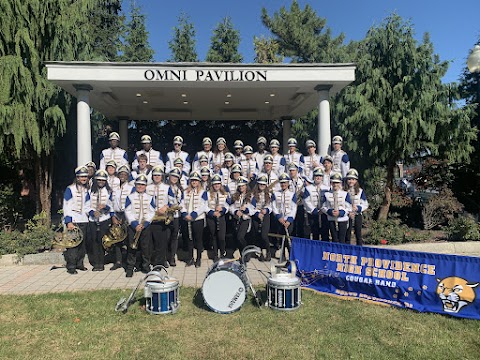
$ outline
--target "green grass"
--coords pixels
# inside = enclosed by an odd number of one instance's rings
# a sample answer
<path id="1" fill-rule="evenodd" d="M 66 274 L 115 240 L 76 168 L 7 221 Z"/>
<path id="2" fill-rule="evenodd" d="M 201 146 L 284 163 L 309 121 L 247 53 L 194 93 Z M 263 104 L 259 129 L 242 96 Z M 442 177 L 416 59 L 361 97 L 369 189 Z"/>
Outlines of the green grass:
<path id="1" fill-rule="evenodd" d="M 237 313 L 226 315 L 215 314 L 205 308 L 200 295 L 192 288 L 181 288 L 181 308 L 175 315 L 150 315 L 143 310 L 138 302 L 131 306 L 127 314 L 116 313 L 113 309 L 118 299 L 131 293 L 119 290 L 52 294 L 33 296 L 0 296 L 0 359 L 216 359 L 436 359 L 452 357 L 462 359 L 478 359 L 480 355 L 480 321 L 453 318 L 434 314 L 421 314 L 410 311 L 364 303 L 359 301 L 345 301 L 308 291 L 302 291 L 304 304 L 295 312 L 286 312 L 255 308 L 250 298 Z"/>

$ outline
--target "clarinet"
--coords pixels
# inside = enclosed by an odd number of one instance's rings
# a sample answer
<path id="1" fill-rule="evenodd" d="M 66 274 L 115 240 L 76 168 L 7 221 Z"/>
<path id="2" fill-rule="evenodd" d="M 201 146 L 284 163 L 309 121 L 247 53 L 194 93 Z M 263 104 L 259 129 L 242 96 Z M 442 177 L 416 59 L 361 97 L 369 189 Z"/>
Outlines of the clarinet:
<path id="1" fill-rule="evenodd" d="M 334 210 L 339 210 L 338 207 L 338 191 L 334 191 L 333 193 L 334 201 Z M 338 217 L 335 217 L 335 229 L 338 233 L 339 230 L 338 223 Z"/>
<path id="2" fill-rule="evenodd" d="M 98 234 L 100 231 L 100 215 L 98 216 L 94 216 L 95 219 L 97 236 L 98 238 Z M 100 198 L 101 189 L 98 189 L 97 187 L 97 195 L 96 208 L 96 212 L 99 212 Z"/>
<path id="3" fill-rule="evenodd" d="M 192 225 L 191 221 L 187 221 L 187 225 L 189 240 L 193 242 Z M 193 204 L 194 196 L 193 189 L 191 189 L 190 193 L 189 206 L 188 211 L 193 210 Z"/>
<path id="4" fill-rule="evenodd" d="M 351 198 L 352 204 L 352 212 L 356 213 L 355 196 L 355 190 L 352 186 L 350 189 L 349 187 L 349 193 Z M 354 233 L 355 220 L 356 214 L 355 215 L 351 220 L 351 237 L 353 237 Z"/>
<path id="5" fill-rule="evenodd" d="M 263 224 L 263 216 L 260 220 L 259 218 L 258 234 L 260 234 L 261 236 Z M 261 202 L 260 211 L 261 212 L 265 206 L 266 201 L 264 200 L 265 201 Z M 265 197 L 265 193 L 263 193 L 263 197 Z"/>
<path id="6" fill-rule="evenodd" d="M 219 217 L 215 217 L 216 221 L 216 230 L 217 234 L 219 233 L 220 229 Z M 216 195 L 216 201 L 215 206 L 215 210 L 216 212 L 219 205 L 219 195 L 217 190 Z"/>
<path id="7" fill-rule="evenodd" d="M 318 191 L 318 187 L 317 186 L 318 203 L 317 205 L 318 209 L 318 214 L 319 228 L 323 227 L 322 226 L 322 220 L 321 216 L 322 214 L 320 210 L 321 208 L 321 191 Z"/>

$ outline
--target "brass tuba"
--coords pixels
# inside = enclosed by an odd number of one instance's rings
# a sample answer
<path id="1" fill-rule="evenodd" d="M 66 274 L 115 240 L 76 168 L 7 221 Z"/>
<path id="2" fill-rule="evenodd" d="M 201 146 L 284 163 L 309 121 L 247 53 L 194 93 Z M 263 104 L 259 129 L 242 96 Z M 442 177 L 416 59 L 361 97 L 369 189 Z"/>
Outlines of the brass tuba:
<path id="1" fill-rule="evenodd" d="M 115 244 L 124 241 L 127 236 L 127 227 L 125 223 L 121 223 L 123 224 L 112 224 L 109 229 L 109 230 L 102 238 L 102 244 L 105 250 L 109 250 L 111 246 Z"/>
<path id="2" fill-rule="evenodd" d="M 83 240 L 83 233 L 78 226 L 74 224 L 74 228 L 72 230 L 68 230 L 66 226 L 64 225 L 60 236 L 56 236 L 53 241 L 53 247 L 59 247 L 68 249 L 69 248 L 73 248 L 79 246 Z"/>

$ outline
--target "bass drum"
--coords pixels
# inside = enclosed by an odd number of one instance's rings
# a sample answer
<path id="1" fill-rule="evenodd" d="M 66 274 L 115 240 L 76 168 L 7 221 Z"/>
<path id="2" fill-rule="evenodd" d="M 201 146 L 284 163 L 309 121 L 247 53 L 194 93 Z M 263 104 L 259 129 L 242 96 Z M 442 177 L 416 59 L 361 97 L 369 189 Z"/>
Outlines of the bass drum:
<path id="1" fill-rule="evenodd" d="M 237 261 L 226 261 L 220 260 L 212 265 L 208 272 L 202 286 L 202 294 L 205 302 L 208 307 L 215 312 L 223 314 L 228 314 L 236 311 L 240 309 L 247 297 L 248 280 L 247 280 L 245 267 Z"/>

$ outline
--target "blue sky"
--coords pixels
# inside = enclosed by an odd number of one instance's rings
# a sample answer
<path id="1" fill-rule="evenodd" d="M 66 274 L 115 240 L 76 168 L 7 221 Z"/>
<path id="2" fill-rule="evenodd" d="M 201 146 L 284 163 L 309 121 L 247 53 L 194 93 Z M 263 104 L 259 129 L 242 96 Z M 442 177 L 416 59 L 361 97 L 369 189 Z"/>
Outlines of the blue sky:
<path id="1" fill-rule="evenodd" d="M 436 0 L 365 0 L 361 1 L 349 0 L 311 1 L 299 1 L 302 8 L 307 4 L 314 8 L 319 16 L 325 18 L 334 35 L 345 33 L 346 41 L 363 39 L 371 25 L 380 24 L 385 17 L 394 12 L 411 21 L 414 26 L 417 39 L 421 41 L 423 34 L 429 31 L 436 53 L 443 59 L 451 62 L 443 82 L 457 81 L 464 67 L 469 51 L 480 38 L 480 2 L 476 0 L 460 0 L 454 1 Z M 170 56 L 168 41 L 173 37 L 173 29 L 178 23 L 178 16 L 183 12 L 188 14 L 197 32 L 197 50 L 200 60 L 204 60 L 209 47 L 213 30 L 224 16 L 230 16 L 236 29 L 240 31 L 241 40 L 240 51 L 244 58 L 244 62 L 254 62 L 253 36 L 271 35 L 261 22 L 260 17 L 262 7 L 267 7 L 270 16 L 283 5 L 289 8 L 292 0 L 174 0 L 136 0 L 147 18 L 147 28 L 150 34 L 150 43 L 154 50 L 156 61 L 166 61 Z M 125 0 L 123 10 L 129 10 L 129 1 Z"/>

